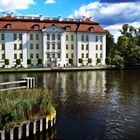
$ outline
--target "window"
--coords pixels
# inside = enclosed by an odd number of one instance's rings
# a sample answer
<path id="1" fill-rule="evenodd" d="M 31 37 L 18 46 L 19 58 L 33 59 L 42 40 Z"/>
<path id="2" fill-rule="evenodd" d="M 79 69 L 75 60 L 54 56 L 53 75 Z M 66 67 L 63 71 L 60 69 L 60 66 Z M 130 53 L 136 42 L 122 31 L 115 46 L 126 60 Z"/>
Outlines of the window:
<path id="1" fill-rule="evenodd" d="M 96 42 L 98 42 L 98 36 L 96 36 Z"/>
<path id="2" fill-rule="evenodd" d="M 47 40 L 50 40 L 50 34 L 47 34 Z"/>
<path id="3" fill-rule="evenodd" d="M 11 24 L 7 24 L 4 26 L 8 29 L 10 29 L 12 27 Z"/>
<path id="4" fill-rule="evenodd" d="M 39 25 L 32 25 L 34 26 L 32 28 L 36 29 L 36 30 L 40 28 Z"/>
<path id="5" fill-rule="evenodd" d="M 86 53 L 86 58 L 88 58 L 88 53 Z"/>
<path id="6" fill-rule="evenodd" d="M 2 59 L 5 59 L 5 54 L 2 54 Z"/>
<path id="7" fill-rule="evenodd" d="M 84 41 L 84 35 L 81 36 L 81 41 Z"/>
<path id="8" fill-rule="evenodd" d="M 60 58 L 60 54 L 58 54 L 58 58 Z"/>
<path id="9" fill-rule="evenodd" d="M 72 52 L 71 57 L 72 59 L 74 56 Z"/>
<path id="10" fill-rule="evenodd" d="M 66 58 L 68 58 L 68 53 L 66 53 Z"/>
<path id="11" fill-rule="evenodd" d="M 47 58 L 50 58 L 50 54 L 47 54 Z"/>
<path id="12" fill-rule="evenodd" d="M 39 40 L 39 34 L 36 34 L 36 40 Z"/>
<path id="13" fill-rule="evenodd" d="M 19 50 L 22 50 L 22 44 L 19 44 Z"/>
<path id="14" fill-rule="evenodd" d="M 33 34 L 30 34 L 30 40 L 33 40 Z"/>
<path id="15" fill-rule="evenodd" d="M 52 58 L 55 58 L 55 54 L 52 54 Z"/>
<path id="16" fill-rule="evenodd" d="M 4 34 L 1 34 L 1 40 L 5 40 L 5 38 Z"/>
<path id="17" fill-rule="evenodd" d="M 30 49 L 33 49 L 33 44 L 30 44 Z"/>
<path id="18" fill-rule="evenodd" d="M 73 48 L 73 44 L 71 44 L 71 50 L 73 50 L 74 46 Z"/>
<path id="19" fill-rule="evenodd" d="M 59 34 L 57 36 L 59 41 L 60 39 L 61 41 L 61 34 Z"/>
<path id="20" fill-rule="evenodd" d="M 67 26 L 65 27 L 66 31 L 70 31 L 71 29 L 71 27 L 69 26 Z"/>
<path id="21" fill-rule="evenodd" d="M 66 44 L 66 50 L 68 50 L 68 44 Z"/>
<path id="22" fill-rule="evenodd" d="M 17 59 L 17 54 L 14 54 L 14 59 Z"/>
<path id="23" fill-rule="evenodd" d="M 96 45 L 96 50 L 98 50 L 98 45 Z"/>
<path id="24" fill-rule="evenodd" d="M 100 55 L 100 58 L 102 58 L 102 52 Z"/>
<path id="25" fill-rule="evenodd" d="M 52 48 L 53 49 L 55 49 L 55 44 L 51 44 L 53 45 Z"/>
<path id="26" fill-rule="evenodd" d="M 83 54 L 82 52 L 81 57 L 84 58 L 84 53 Z"/>
<path id="27" fill-rule="evenodd" d="M 100 45 L 100 50 L 102 50 L 102 45 Z"/>
<path id="28" fill-rule="evenodd" d="M 75 40 L 74 39 L 73 35 L 71 35 L 71 41 Z"/>
<path id="29" fill-rule="evenodd" d="M 38 59 L 39 58 L 39 54 L 36 54 L 36 58 Z"/>
<path id="30" fill-rule="evenodd" d="M 70 40 L 68 39 L 68 35 L 66 35 L 66 41 Z"/>
<path id="31" fill-rule="evenodd" d="M 17 40 L 17 35 L 18 34 L 14 33 L 14 40 Z"/>
<path id="32" fill-rule="evenodd" d="M 14 44 L 14 50 L 17 50 L 17 44 Z"/>
<path id="33" fill-rule="evenodd" d="M 19 40 L 22 40 L 22 34 L 19 34 Z"/>
<path id="34" fill-rule="evenodd" d="M 36 48 L 38 51 L 39 47 L 39 44 L 36 44 Z"/>
<path id="35" fill-rule="evenodd" d="M 102 36 L 100 36 L 100 40 L 102 43 Z"/>
<path id="36" fill-rule="evenodd" d="M 86 41 L 89 41 L 88 36 L 87 34 L 86 37 Z"/>
<path id="37" fill-rule="evenodd" d="M 5 44 L 2 44 L 2 50 L 5 50 Z"/>
<path id="38" fill-rule="evenodd" d="M 86 46 L 86 50 L 88 50 L 89 46 L 88 48 L 88 43 Z"/>
<path id="39" fill-rule="evenodd" d="M 96 52 L 96 58 L 98 58 L 98 54 Z"/>
<path id="40" fill-rule="evenodd" d="M 47 44 L 47 49 L 50 49 L 50 44 Z"/>
<path id="41" fill-rule="evenodd" d="M 58 49 L 61 49 L 61 44 L 58 44 Z"/>
<path id="42" fill-rule="evenodd" d="M 30 54 L 30 58 L 33 58 L 33 54 Z"/>
<path id="43" fill-rule="evenodd" d="M 23 57 L 22 53 L 21 55 L 20 53 L 20 59 L 24 58 Z"/>
<path id="44" fill-rule="evenodd" d="M 52 34 L 52 40 L 55 40 L 55 34 Z"/>
<path id="45" fill-rule="evenodd" d="M 84 50 L 84 45 L 82 43 L 82 50 Z"/>
<path id="46" fill-rule="evenodd" d="M 94 27 L 90 27 L 89 30 L 89 31 L 93 32 L 94 31 Z"/>

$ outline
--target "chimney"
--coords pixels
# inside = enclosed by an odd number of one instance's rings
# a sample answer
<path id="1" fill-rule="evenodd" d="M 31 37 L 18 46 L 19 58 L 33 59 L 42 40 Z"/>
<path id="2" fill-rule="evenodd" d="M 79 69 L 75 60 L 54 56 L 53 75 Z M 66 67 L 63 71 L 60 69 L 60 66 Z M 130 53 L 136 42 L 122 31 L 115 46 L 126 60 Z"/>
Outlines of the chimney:
<path id="1" fill-rule="evenodd" d="M 2 17 L 6 17 L 6 12 L 2 12 Z"/>

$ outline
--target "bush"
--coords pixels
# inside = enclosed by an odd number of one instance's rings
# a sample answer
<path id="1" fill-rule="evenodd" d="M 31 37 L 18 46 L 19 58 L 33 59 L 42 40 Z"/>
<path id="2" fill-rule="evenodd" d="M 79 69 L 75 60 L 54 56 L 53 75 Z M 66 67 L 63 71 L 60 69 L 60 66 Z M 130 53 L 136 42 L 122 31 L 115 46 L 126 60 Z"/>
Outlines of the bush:
<path id="1" fill-rule="evenodd" d="M 16 64 L 19 65 L 21 64 L 21 60 L 20 59 L 16 59 Z"/>
<path id="2" fill-rule="evenodd" d="M 31 65 L 32 61 L 31 59 L 27 59 L 27 64 L 30 65 Z"/>
<path id="3" fill-rule="evenodd" d="M 79 58 L 79 63 L 83 63 L 83 59 L 81 58 Z"/>
<path id="4" fill-rule="evenodd" d="M 43 59 L 38 59 L 38 64 L 41 65 L 43 64 Z"/>
<path id="5" fill-rule="evenodd" d="M 73 59 L 71 57 L 69 60 L 70 65 L 71 64 L 73 64 Z"/>
<path id="6" fill-rule="evenodd" d="M 101 59 L 99 58 L 97 58 L 97 64 L 101 63 Z"/>
<path id="7" fill-rule="evenodd" d="M 110 57 L 106 57 L 105 61 L 107 65 L 110 65 L 111 63 L 111 58 Z"/>
<path id="8" fill-rule="evenodd" d="M 4 61 L 5 65 L 9 65 L 9 59 L 5 59 Z"/>
<path id="9" fill-rule="evenodd" d="M 92 63 L 92 58 L 88 58 L 88 63 Z"/>
<path id="10" fill-rule="evenodd" d="M 0 119 L 1 121 L 0 126 L 0 130 L 2 130 L 9 131 L 11 128 L 21 124 L 26 121 L 31 121 L 39 117 L 43 117 L 50 114 L 54 109 L 53 103 L 52 100 L 52 96 L 50 92 L 46 89 L 26 89 L 24 90 L 14 90 L 2 92 L 0 92 Z"/>

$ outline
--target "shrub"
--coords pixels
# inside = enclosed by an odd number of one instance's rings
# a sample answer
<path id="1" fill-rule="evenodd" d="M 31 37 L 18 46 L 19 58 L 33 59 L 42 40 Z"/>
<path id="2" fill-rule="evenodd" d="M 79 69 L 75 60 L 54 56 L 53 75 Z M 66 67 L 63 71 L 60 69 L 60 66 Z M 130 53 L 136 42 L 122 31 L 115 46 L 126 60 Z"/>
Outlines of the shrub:
<path id="1" fill-rule="evenodd" d="M 14 90 L 2 92 L 0 92 L 0 119 L 1 121 L 0 126 L 0 130 L 3 130 L 8 131 L 13 127 L 22 123 L 23 122 L 30 120 L 31 121 L 37 118 L 38 117 L 42 117 L 47 115 L 51 113 L 54 109 L 53 103 L 52 100 L 52 94 L 46 89 L 26 89 L 24 90 Z"/>
<path id="2" fill-rule="evenodd" d="M 81 58 L 79 58 L 79 63 L 83 63 L 83 59 Z"/>
<path id="3" fill-rule="evenodd" d="M 32 60 L 31 59 L 27 59 L 27 63 L 29 66 L 32 62 Z"/>
<path id="4" fill-rule="evenodd" d="M 92 58 L 88 58 L 88 63 L 92 63 Z"/>
<path id="5" fill-rule="evenodd" d="M 99 58 L 97 58 L 97 64 L 101 63 L 101 59 Z"/>
<path id="6" fill-rule="evenodd" d="M 21 60 L 20 59 L 16 59 L 16 64 L 19 65 L 21 64 Z"/>
<path id="7" fill-rule="evenodd" d="M 110 57 L 106 57 L 105 61 L 107 65 L 110 65 L 111 63 L 111 58 Z"/>
<path id="8" fill-rule="evenodd" d="M 9 63 L 9 59 L 5 59 L 4 61 L 5 65 L 7 65 L 8 67 Z"/>
<path id="9" fill-rule="evenodd" d="M 39 65 L 43 64 L 43 59 L 38 59 L 38 63 Z"/>
<path id="10" fill-rule="evenodd" d="M 71 57 L 69 60 L 70 65 L 71 64 L 73 64 L 73 59 Z"/>

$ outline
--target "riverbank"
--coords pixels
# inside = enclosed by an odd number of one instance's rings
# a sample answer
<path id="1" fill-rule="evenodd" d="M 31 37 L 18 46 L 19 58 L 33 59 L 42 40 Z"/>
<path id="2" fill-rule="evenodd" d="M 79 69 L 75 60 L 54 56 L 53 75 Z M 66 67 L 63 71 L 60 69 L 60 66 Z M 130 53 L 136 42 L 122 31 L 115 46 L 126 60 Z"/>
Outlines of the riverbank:
<path id="1" fill-rule="evenodd" d="M 116 68 L 113 66 L 82 66 L 80 67 L 62 67 L 46 68 L 0 68 L 0 73 L 8 73 L 23 72 L 46 72 L 46 71 L 50 72 L 54 72 L 69 71 L 88 71 L 99 70 L 114 69 Z"/>

